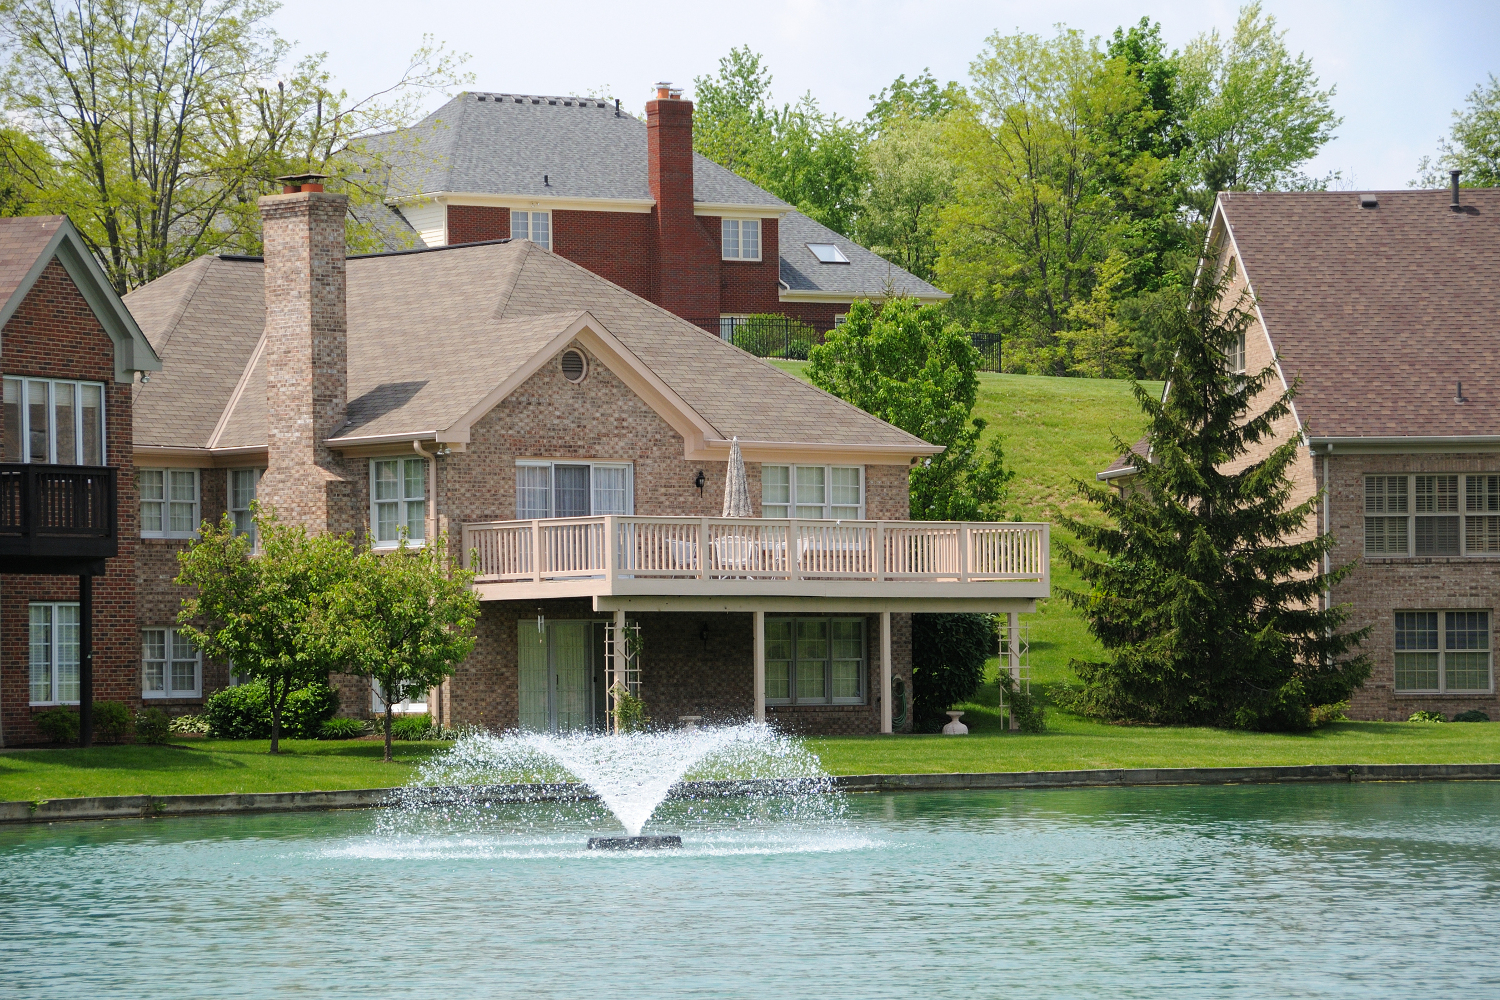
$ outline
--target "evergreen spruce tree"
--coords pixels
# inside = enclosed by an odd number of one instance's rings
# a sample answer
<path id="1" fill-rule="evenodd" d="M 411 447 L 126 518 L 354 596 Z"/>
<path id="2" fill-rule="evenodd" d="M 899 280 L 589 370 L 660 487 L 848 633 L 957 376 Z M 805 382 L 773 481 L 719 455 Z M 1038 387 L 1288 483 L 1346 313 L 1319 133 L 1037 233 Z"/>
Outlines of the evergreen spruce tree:
<path id="1" fill-rule="evenodd" d="M 1334 542 L 1329 535 L 1293 541 L 1314 514 L 1317 496 L 1293 505 L 1291 471 L 1299 443 L 1292 437 L 1255 462 L 1248 460 L 1290 410 L 1295 384 L 1257 413 L 1262 393 L 1278 376 L 1274 363 L 1256 373 L 1234 374 L 1225 359 L 1253 322 L 1253 305 L 1247 294 L 1233 295 L 1222 269 L 1210 258 L 1192 297 L 1162 312 L 1159 320 L 1171 360 L 1164 400 L 1135 385 L 1135 395 L 1149 419 L 1150 461 L 1138 461 L 1139 472 L 1123 495 L 1080 482 L 1080 490 L 1108 519 L 1103 525 L 1069 518 L 1065 523 L 1091 551 L 1066 550 L 1065 558 L 1090 587 L 1063 595 L 1080 610 L 1111 657 L 1108 662 L 1072 664 L 1085 685 L 1079 705 L 1091 714 L 1122 720 L 1282 730 L 1307 729 L 1317 716 L 1312 709 L 1344 701 L 1371 672 L 1368 657 L 1356 651 L 1369 629 L 1346 631 L 1347 607 L 1323 607 L 1323 595 L 1353 567 L 1321 570 Z"/>

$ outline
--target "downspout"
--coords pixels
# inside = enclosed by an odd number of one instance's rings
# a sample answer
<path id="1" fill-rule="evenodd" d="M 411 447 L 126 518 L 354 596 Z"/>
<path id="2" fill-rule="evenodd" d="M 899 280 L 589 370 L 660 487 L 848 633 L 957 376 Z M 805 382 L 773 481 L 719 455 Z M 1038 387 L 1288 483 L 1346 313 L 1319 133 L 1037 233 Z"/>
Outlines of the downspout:
<path id="1" fill-rule="evenodd" d="M 420 440 L 412 440 L 414 451 L 428 460 L 430 471 L 428 478 L 428 509 L 424 524 L 425 544 L 432 544 L 437 534 L 437 454 L 424 451 Z M 428 695 L 428 712 L 429 724 L 442 721 L 441 702 L 442 686 L 430 688 Z"/>
<path id="2" fill-rule="evenodd" d="M 1323 535 L 1330 535 L 1330 515 L 1331 493 L 1329 455 L 1332 449 L 1332 445 L 1327 445 L 1322 457 L 1323 471 Z M 1323 569 L 1326 581 L 1331 570 L 1331 553 L 1326 551 L 1323 557 Z M 1331 587 L 1325 589 L 1325 609 L 1331 609 Z"/>

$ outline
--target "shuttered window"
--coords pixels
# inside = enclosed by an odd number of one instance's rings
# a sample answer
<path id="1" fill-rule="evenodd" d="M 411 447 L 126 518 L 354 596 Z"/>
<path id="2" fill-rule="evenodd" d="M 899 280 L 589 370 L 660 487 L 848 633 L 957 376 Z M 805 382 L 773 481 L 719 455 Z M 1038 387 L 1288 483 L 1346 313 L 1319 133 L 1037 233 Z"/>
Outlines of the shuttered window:
<path id="1" fill-rule="evenodd" d="M 1426 473 L 1409 475 L 1369 475 L 1364 479 L 1364 554 L 1371 556 L 1409 556 L 1424 557 L 1500 555 L 1500 475 L 1482 474 Z"/>

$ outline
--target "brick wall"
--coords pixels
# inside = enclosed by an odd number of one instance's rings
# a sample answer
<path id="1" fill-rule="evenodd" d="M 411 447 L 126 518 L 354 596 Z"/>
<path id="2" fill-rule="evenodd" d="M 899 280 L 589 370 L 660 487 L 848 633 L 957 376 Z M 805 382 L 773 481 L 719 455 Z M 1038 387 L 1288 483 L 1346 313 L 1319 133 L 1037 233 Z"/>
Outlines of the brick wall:
<path id="1" fill-rule="evenodd" d="M 449 245 L 509 238 L 511 234 L 510 227 L 510 211 L 508 207 L 449 205 L 447 209 L 447 228 Z"/>
<path id="2" fill-rule="evenodd" d="M 1394 612 L 1398 610 L 1447 610 L 1474 609 L 1490 611 L 1493 633 L 1496 610 L 1500 610 L 1500 557 L 1389 557 L 1364 555 L 1364 476 L 1368 474 L 1444 473 L 1500 473 L 1500 454 L 1353 455 L 1336 453 L 1328 457 L 1328 518 L 1336 543 L 1332 565 L 1357 564 L 1352 574 L 1332 592 L 1335 604 L 1352 604 L 1349 628 L 1373 627 L 1363 649 L 1373 657 L 1373 675 L 1352 699 L 1350 714 L 1353 718 L 1403 720 L 1418 710 L 1438 711 L 1448 716 L 1477 707 L 1500 721 L 1500 700 L 1495 694 L 1399 695 L 1394 692 Z M 1320 476 L 1324 459 L 1318 458 Z"/>
<path id="3" fill-rule="evenodd" d="M 552 250 L 560 255 L 650 301 L 657 302 L 660 298 L 658 247 L 658 221 L 655 213 L 635 213 L 592 211 L 554 211 L 552 215 Z"/>
<path id="4" fill-rule="evenodd" d="M 4 347 L 3 374 L 97 381 L 106 385 L 106 462 L 120 470 L 118 480 L 119 556 L 108 561 L 106 576 L 94 579 L 94 701 L 119 700 L 134 708 L 140 705 L 139 642 L 136 632 L 136 591 L 135 564 L 138 547 L 138 489 L 134 478 L 131 385 L 114 382 L 114 345 L 66 271 L 55 259 L 49 263 L 0 334 Z M 33 719 L 40 710 L 29 707 L 29 603 L 45 601 L 78 601 L 78 578 L 55 576 L 0 576 L 0 744 L 15 745 L 40 741 Z"/>
<path id="5" fill-rule="evenodd" d="M 786 312 L 779 300 L 779 255 L 778 218 L 761 218 L 761 259 L 757 261 L 726 260 L 720 263 L 720 307 L 716 314 L 777 314 Z M 721 253 L 721 217 L 698 217 L 706 236 Z"/>
<path id="6" fill-rule="evenodd" d="M 687 319 L 719 315 L 720 241 L 717 226 L 710 237 L 693 213 L 692 103 L 684 100 L 662 99 L 647 102 L 648 181 L 656 206 L 654 214 L 658 225 L 659 305 Z"/>

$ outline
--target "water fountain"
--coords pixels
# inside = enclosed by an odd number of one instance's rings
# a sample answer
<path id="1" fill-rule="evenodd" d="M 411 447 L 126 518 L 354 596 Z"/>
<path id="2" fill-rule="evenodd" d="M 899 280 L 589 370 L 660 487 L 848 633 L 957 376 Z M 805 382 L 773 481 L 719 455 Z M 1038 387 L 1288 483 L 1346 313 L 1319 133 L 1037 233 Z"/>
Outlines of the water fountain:
<path id="1" fill-rule="evenodd" d="M 541 807 L 552 814 L 537 821 L 575 812 L 584 804 L 597 801 L 623 829 L 623 835 L 590 835 L 587 849 L 618 851 L 683 847 L 681 833 L 641 832 L 669 797 L 676 801 L 732 803 L 719 809 L 739 809 L 750 824 L 797 813 L 812 820 L 833 818 L 841 809 L 841 798 L 816 758 L 800 743 L 761 724 L 747 723 L 628 734 L 511 732 L 506 734 L 474 733 L 459 740 L 449 752 L 423 765 L 416 780 L 405 788 L 387 834 L 468 830 L 477 833 L 487 825 L 497 804 Z"/>

